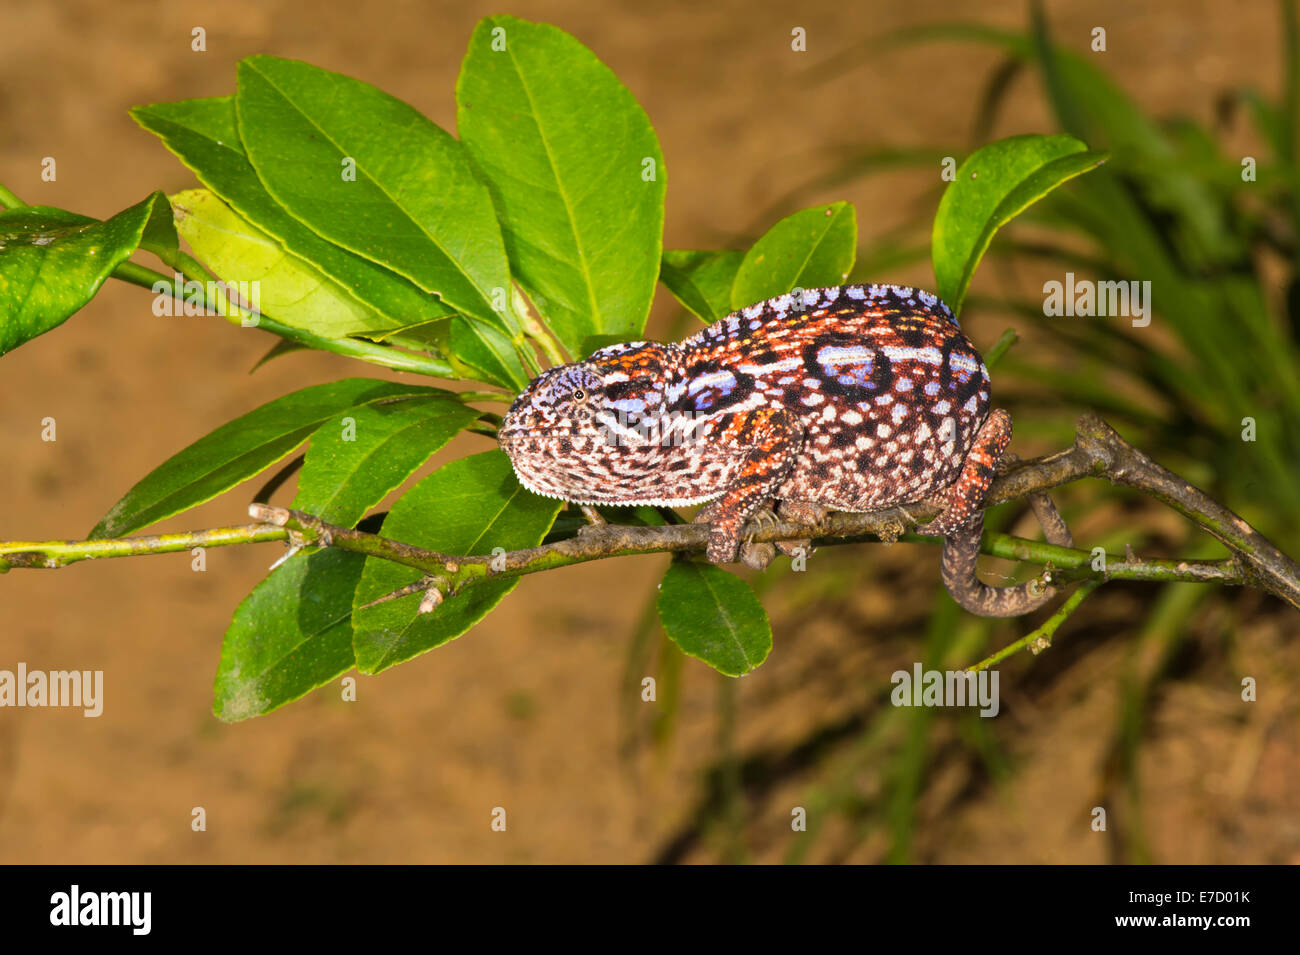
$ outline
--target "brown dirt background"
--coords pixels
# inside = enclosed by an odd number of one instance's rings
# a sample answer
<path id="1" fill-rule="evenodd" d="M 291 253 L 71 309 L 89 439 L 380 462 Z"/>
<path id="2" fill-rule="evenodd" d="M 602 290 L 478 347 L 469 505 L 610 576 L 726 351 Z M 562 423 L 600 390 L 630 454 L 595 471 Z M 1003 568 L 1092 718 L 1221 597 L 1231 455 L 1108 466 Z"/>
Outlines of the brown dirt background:
<path id="1" fill-rule="evenodd" d="M 677 734 L 666 748 L 619 759 L 620 679 L 628 635 L 664 566 L 662 557 L 606 562 L 529 579 L 471 635 L 376 678 L 360 677 L 359 702 L 341 703 L 337 684 L 267 717 L 229 727 L 210 715 L 211 682 L 230 613 L 278 555 L 280 545 L 210 550 L 205 574 L 180 555 L 79 565 L 57 573 L 12 572 L 0 580 L 0 667 L 105 669 L 105 715 L 93 721 L 74 711 L 0 710 L 0 860 L 8 862 L 635 862 L 653 858 L 689 822 L 715 747 L 717 680 L 699 664 L 685 663 Z M 877 47 L 838 80 L 817 83 L 807 71 L 855 42 L 900 26 L 963 19 L 1020 29 L 1026 10 L 1018 0 L 954 3 L 564 2 L 426 2 L 27 3 L 0 1 L 0 179 L 25 199 L 106 217 L 154 190 L 188 187 L 191 176 L 125 113 L 132 104 L 233 92 L 235 60 L 258 51 L 302 59 L 372 81 L 454 130 L 453 81 L 475 20 L 503 10 L 570 30 L 612 66 L 649 112 L 661 139 L 670 178 L 666 245 L 704 249 L 728 241 L 791 187 L 831 168 L 852 145 L 965 143 L 977 91 L 996 56 L 973 46 Z M 339 358 L 296 354 L 247 375 L 269 340 L 210 319 L 154 319 L 146 292 L 114 284 L 65 326 L 6 357 L 0 372 L 0 538 L 80 537 L 147 470 L 201 434 L 283 392 L 350 374 L 384 374 Z M 1233 648 L 1163 691 L 1141 758 L 1147 841 L 1154 859 L 1171 862 L 1300 862 L 1297 619 L 1268 600 L 1239 604 Z M 1101 862 L 1117 858 L 1113 839 L 1089 831 L 1087 813 L 1115 717 L 1116 679 L 1151 594 L 1131 588 L 1105 605 L 1102 636 L 1021 684 L 1004 673 L 1005 732 L 1019 771 L 999 785 L 971 785 L 971 772 L 938 773 L 920 801 L 913 857 L 924 861 Z M 851 715 L 919 650 L 921 614 L 908 607 L 933 595 L 937 552 L 864 547 L 833 557 L 839 570 L 878 560 L 884 569 L 853 599 L 827 600 L 811 618 L 770 604 L 777 644 L 768 663 L 734 687 L 741 754 L 782 750 Z M 1274 5 L 1103 0 L 1047 5 L 1057 39 L 1081 50 L 1093 25 L 1109 29 L 1105 67 L 1149 110 L 1208 118 L 1215 92 L 1230 84 L 1276 89 L 1281 66 Z M 814 758 L 749 791 L 743 830 L 749 859 L 778 860 L 790 844 L 789 807 L 807 804 L 824 764 Z M 805 198 L 854 200 L 865 241 L 901 222 L 933 177 L 901 171 Z M 242 522 L 250 485 L 162 526 L 170 530 Z M 1020 82 L 997 134 L 1050 128 L 1033 84 Z M 821 838 L 811 859 L 879 860 L 885 848 L 879 831 L 862 840 Z M 1240 673 L 1269 674 L 1256 707 L 1235 705 Z M 701 862 L 721 857 L 718 838 L 708 833 L 680 855 Z M 927 264 L 877 279 L 932 285 Z M 975 322 L 971 337 L 987 347 L 1001 328 L 995 318 Z M 806 27 L 809 53 L 790 53 L 791 27 Z M 58 159 L 58 182 L 39 181 L 42 156 Z M 508 808 L 508 832 L 489 830 L 492 807 Z M 208 29 L 207 53 L 190 52 L 192 27 Z M 58 442 L 39 440 L 44 416 L 58 420 Z M 207 832 L 190 831 L 194 806 L 206 808 Z M 452 456 L 487 446 L 473 436 L 459 439 Z M 662 330 L 672 309 L 659 302 L 651 326 Z M 863 793 L 880 784 L 865 767 Z"/>

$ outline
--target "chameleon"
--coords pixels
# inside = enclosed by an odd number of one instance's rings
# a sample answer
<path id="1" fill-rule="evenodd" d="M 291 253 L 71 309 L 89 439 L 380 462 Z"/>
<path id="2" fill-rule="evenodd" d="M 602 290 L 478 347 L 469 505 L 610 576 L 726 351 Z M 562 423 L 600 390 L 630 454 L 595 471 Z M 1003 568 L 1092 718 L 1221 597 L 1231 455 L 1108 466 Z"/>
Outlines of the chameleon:
<path id="1" fill-rule="evenodd" d="M 523 488 L 580 505 L 702 506 L 694 520 L 709 525 L 707 560 L 721 565 L 740 558 L 761 568 L 775 553 L 741 539 L 747 521 L 775 515 L 814 526 L 830 511 L 869 512 L 926 501 L 942 509 L 918 534 L 943 537 L 942 579 L 957 603 L 983 616 L 1014 616 L 1032 611 L 1054 596 L 1049 575 L 1017 586 L 991 587 L 976 577 L 985 496 L 1012 437 L 1012 420 L 1005 410 L 991 408 L 990 377 L 982 359 L 943 300 L 931 292 L 899 285 L 859 284 L 795 291 L 737 310 L 678 343 L 634 341 L 601 348 L 582 361 L 551 367 L 537 376 L 511 404 L 497 435 Z M 1050 542 L 1070 547 L 1070 534 L 1044 494 L 1030 500 Z M 776 547 L 792 555 L 811 541 L 781 541 Z"/>

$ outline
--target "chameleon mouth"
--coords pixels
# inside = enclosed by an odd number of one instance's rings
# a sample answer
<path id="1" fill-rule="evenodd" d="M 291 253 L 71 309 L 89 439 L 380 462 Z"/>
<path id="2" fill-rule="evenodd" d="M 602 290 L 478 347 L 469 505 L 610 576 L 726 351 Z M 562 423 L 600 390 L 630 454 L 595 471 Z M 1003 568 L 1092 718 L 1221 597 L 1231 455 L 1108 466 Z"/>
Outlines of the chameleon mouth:
<path id="1" fill-rule="evenodd" d="M 551 454 L 556 453 L 569 453 L 582 454 L 594 452 L 603 445 L 603 441 L 597 436 L 559 432 L 538 432 L 520 429 L 513 429 L 498 432 L 498 445 L 508 452 L 525 452 Z"/>
<path id="2" fill-rule="evenodd" d="M 533 441 L 553 442 L 574 437 L 573 435 L 560 432 L 540 432 L 523 429 L 507 429 L 498 431 L 498 439 L 501 444 L 518 444 Z"/>

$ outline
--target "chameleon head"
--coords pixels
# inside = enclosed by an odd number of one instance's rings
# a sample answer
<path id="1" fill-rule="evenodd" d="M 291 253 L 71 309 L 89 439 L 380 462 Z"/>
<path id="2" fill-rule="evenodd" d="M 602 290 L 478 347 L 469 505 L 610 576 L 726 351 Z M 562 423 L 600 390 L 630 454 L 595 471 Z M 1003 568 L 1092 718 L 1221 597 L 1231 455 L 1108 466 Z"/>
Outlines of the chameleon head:
<path id="1" fill-rule="evenodd" d="M 633 342 L 603 348 L 581 362 L 554 367 L 536 377 L 511 405 L 498 432 L 500 446 L 506 452 L 521 483 L 533 492 L 580 503 L 618 502 L 622 485 L 618 469 L 627 466 L 645 443 L 645 422 L 663 414 L 666 390 L 676 366 L 677 347 L 651 342 Z"/>

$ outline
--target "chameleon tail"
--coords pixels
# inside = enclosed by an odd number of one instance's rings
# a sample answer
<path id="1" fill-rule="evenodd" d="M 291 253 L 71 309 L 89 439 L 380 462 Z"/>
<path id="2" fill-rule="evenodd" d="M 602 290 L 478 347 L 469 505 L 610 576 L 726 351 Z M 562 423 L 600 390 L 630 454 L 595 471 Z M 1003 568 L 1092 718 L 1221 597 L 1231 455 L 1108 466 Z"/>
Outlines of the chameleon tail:
<path id="1" fill-rule="evenodd" d="M 942 576 L 950 595 L 964 609 L 974 614 L 989 617 L 1007 617 L 1024 615 L 1041 607 L 1055 596 L 1056 590 L 1050 583 L 1050 575 L 1009 587 L 993 587 L 980 582 L 975 573 L 984 523 L 983 512 L 978 511 L 970 522 L 950 535 L 945 536 L 942 557 Z M 1035 494 L 1029 498 L 1031 506 L 1043 529 L 1046 539 L 1054 546 L 1073 547 L 1072 536 L 1050 498 L 1045 494 Z"/>

